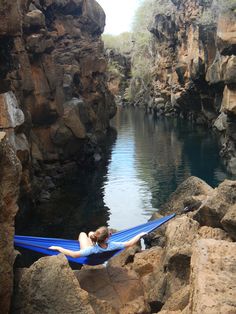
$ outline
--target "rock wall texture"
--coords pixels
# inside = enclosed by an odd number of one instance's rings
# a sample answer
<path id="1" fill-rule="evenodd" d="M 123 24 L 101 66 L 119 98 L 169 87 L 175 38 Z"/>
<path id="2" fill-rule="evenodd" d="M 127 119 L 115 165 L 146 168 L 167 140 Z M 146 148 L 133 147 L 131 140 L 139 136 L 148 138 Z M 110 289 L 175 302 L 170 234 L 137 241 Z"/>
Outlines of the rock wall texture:
<path id="1" fill-rule="evenodd" d="M 153 313 L 170 314 L 231 314 L 236 312 L 236 245 L 235 241 L 236 231 L 235 227 L 236 181 L 225 181 L 214 189 L 198 178 L 189 177 L 170 198 L 165 206 L 170 213 L 172 204 L 176 204 L 172 211 L 180 214 L 146 238 L 152 247 L 143 251 L 138 246 L 127 249 L 110 260 L 106 266 L 84 266 L 79 270 L 72 271 L 62 254 L 55 256 L 42 258 L 29 268 L 17 270 L 17 275 L 15 283 L 15 293 L 13 302 L 12 313 L 75 313 L 79 313 L 134 314 L 149 314 Z M 184 213 L 180 211 L 184 204 L 189 204 L 190 211 Z"/>
<path id="2" fill-rule="evenodd" d="M 18 208 L 16 204 L 20 193 L 19 205 L 32 205 L 36 199 L 49 199 L 48 186 L 51 190 L 57 186 L 68 171 L 72 172 L 79 165 L 89 165 L 101 158 L 100 142 L 106 135 L 110 119 L 116 112 L 113 96 L 108 89 L 105 74 L 107 63 L 101 38 L 105 23 L 105 13 L 95 0 L 9 0 L 0 2 L 0 124 L 1 138 L 0 156 L 1 214 L 1 272 L 0 303 L 2 309 L 7 313 L 10 300 L 12 282 L 12 267 L 14 260 L 13 248 L 14 220 Z"/>
<path id="3" fill-rule="evenodd" d="M 236 124 L 235 103 L 236 76 L 235 69 L 235 40 L 236 18 L 235 5 L 234 1 L 228 1 L 227 6 L 220 0 L 217 9 L 214 5 L 217 1 L 191 0 L 177 1 L 167 0 L 158 4 L 154 18 L 149 28 L 154 38 L 154 55 L 153 81 L 154 97 L 153 106 L 159 113 L 164 112 L 168 114 L 178 113 L 199 123 L 214 127 L 219 131 L 221 143 L 221 153 L 230 172 L 236 173 L 236 161 L 235 130 Z"/>
<path id="4" fill-rule="evenodd" d="M 93 154 L 98 150 L 98 140 L 105 135 L 109 124 L 109 119 L 116 113 L 112 95 L 107 88 L 105 74 L 107 63 L 103 51 L 103 44 L 100 37 L 105 25 L 105 14 L 96 1 L 68 0 L 66 1 L 19 1 L 5 5 L 3 1 L 0 10 L 2 15 L 0 31 L 1 52 L 0 67 L 1 73 L 0 82 L 1 120 L 16 114 L 11 111 L 12 102 L 18 102 L 20 108 L 24 114 L 25 121 L 19 131 L 22 135 L 17 150 L 21 152 L 20 157 L 23 167 L 22 192 L 38 194 L 34 187 L 45 185 L 42 174 L 52 171 L 50 165 L 54 163 L 54 176 L 60 175 L 57 171 L 63 172 L 65 163 L 73 161 L 77 163 L 88 163 L 94 160 Z M 5 128 L 4 121 L 1 121 L 0 128 Z M 18 116 L 18 120 L 23 119 L 22 115 Z"/>

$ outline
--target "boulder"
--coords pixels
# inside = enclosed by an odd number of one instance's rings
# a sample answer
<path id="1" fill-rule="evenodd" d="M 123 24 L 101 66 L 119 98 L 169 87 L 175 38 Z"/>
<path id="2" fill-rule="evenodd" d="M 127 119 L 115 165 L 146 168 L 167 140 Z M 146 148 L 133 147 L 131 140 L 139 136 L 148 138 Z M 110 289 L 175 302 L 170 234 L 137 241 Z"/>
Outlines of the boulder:
<path id="1" fill-rule="evenodd" d="M 104 12 L 102 8 L 97 1 L 93 0 L 87 0 L 83 2 L 83 17 L 87 20 L 88 18 L 89 23 L 87 26 L 87 31 L 88 31 L 92 34 L 96 35 L 100 35 L 103 33 L 105 25 L 105 19 L 106 17 Z"/>
<path id="2" fill-rule="evenodd" d="M 164 98 L 160 97 L 158 97 L 154 99 L 154 103 L 158 105 L 159 104 L 163 105 L 165 101 Z"/>
<path id="3" fill-rule="evenodd" d="M 226 180 L 217 187 L 212 194 L 195 214 L 193 218 L 195 219 L 202 225 L 210 226 L 214 228 L 222 228 L 221 220 L 228 210 L 231 205 L 235 204 L 236 200 L 236 181 Z"/>
<path id="4" fill-rule="evenodd" d="M 60 254 L 52 257 L 43 257 L 33 264 L 30 268 L 22 270 L 19 277 L 16 285 L 14 305 L 13 313 L 46 313 L 50 314 L 57 313 L 68 313 L 94 314 L 94 311 L 89 303 L 88 297 L 88 293 L 81 289 L 77 279 L 69 265 L 65 255 Z"/>
<path id="5" fill-rule="evenodd" d="M 188 288 L 184 289 L 189 285 L 190 266 L 190 262 L 192 251 L 192 247 L 195 240 L 198 236 L 198 232 L 199 224 L 186 215 L 172 220 L 167 224 L 165 232 L 166 243 L 164 248 L 160 248 L 160 247 L 146 251 L 147 256 L 144 260 L 148 261 L 152 265 L 153 269 L 152 273 L 148 273 L 148 269 L 142 268 L 141 259 L 137 253 L 134 259 L 134 266 L 132 263 L 131 267 L 141 274 L 145 292 L 145 297 L 151 307 L 153 313 L 158 312 L 166 302 L 169 303 L 170 308 L 182 309 L 186 306 L 188 297 Z M 149 260 L 149 252 L 151 253 L 150 258 L 154 253 L 161 252 L 152 260 L 157 262 L 153 264 L 151 263 L 152 259 Z M 175 300 L 171 298 L 174 294 L 177 299 Z M 183 293 L 179 291 L 184 291 Z"/>
<path id="6" fill-rule="evenodd" d="M 67 102 L 64 104 L 64 108 L 63 121 L 66 126 L 71 130 L 75 137 L 82 139 L 86 137 L 86 132 L 85 127 L 81 121 L 80 116 L 79 107 L 80 109 L 81 102 L 80 100 L 72 99 L 73 100 Z"/>
<path id="7" fill-rule="evenodd" d="M 233 87 L 235 88 L 232 88 L 226 85 L 224 89 L 223 99 L 221 105 L 221 112 L 223 112 L 227 114 L 233 114 L 235 117 L 236 113 L 236 86 Z"/>
<path id="8" fill-rule="evenodd" d="M 154 313 L 159 312 L 169 295 L 166 297 L 167 284 L 168 284 L 167 280 L 167 276 L 164 272 L 163 268 L 159 265 L 159 267 L 157 266 L 155 270 L 153 272 L 142 277 L 142 284 L 144 289 L 145 295 L 145 300 L 147 301 L 151 308 L 151 313 Z"/>
<path id="9" fill-rule="evenodd" d="M 6 136 L 6 132 L 0 131 L 0 143 L 3 141 Z"/>
<path id="10" fill-rule="evenodd" d="M 30 155 L 30 148 L 29 143 L 25 135 L 26 134 L 21 133 L 20 134 L 16 134 L 14 143 L 14 147 L 18 157 L 22 164 L 24 165 L 29 161 Z"/>
<path id="11" fill-rule="evenodd" d="M 208 68 L 206 76 L 206 80 L 211 84 L 216 84 L 222 82 L 226 84 L 232 84 L 236 83 L 236 78 L 235 80 L 236 72 L 236 57 L 234 56 L 221 56 L 216 58 L 218 59 Z"/>
<path id="12" fill-rule="evenodd" d="M 4 128 L 8 129 L 9 128 L 15 128 L 20 125 L 24 123 L 24 115 L 22 111 L 19 107 L 18 101 L 17 100 L 13 92 L 11 91 L 3 94 L 0 94 L 0 128 L 4 129 Z"/>
<path id="13" fill-rule="evenodd" d="M 81 287 L 99 300 L 105 301 L 109 303 L 114 309 L 118 310 L 124 307 L 126 307 L 127 303 L 132 302 L 137 299 L 143 297 L 144 293 L 141 283 L 138 276 L 134 271 L 119 267 L 114 267 L 110 266 L 106 267 L 102 266 L 97 266 L 95 267 L 84 267 L 79 271 L 75 272 Z"/>
<path id="14" fill-rule="evenodd" d="M 168 201 L 168 202 L 161 206 L 161 213 L 165 214 L 166 215 L 170 213 L 181 213 L 185 206 L 185 202 L 189 200 L 190 197 L 198 197 L 202 196 L 202 200 L 203 199 L 208 195 L 209 195 L 213 192 L 213 188 L 211 187 L 206 183 L 202 180 L 196 177 L 191 176 L 178 186 L 178 187 L 174 193 L 172 193 Z"/>
<path id="15" fill-rule="evenodd" d="M 166 237 L 167 239 L 163 261 L 163 265 L 165 270 L 167 283 L 166 286 L 164 302 L 177 291 L 189 284 L 190 268 L 190 260 L 191 258 L 193 245 L 198 233 L 199 225 L 196 221 L 186 216 L 182 216 L 173 220 L 168 223 L 166 231 Z"/>
<path id="16" fill-rule="evenodd" d="M 133 261 L 135 254 L 140 251 L 140 247 L 139 245 L 135 245 L 135 246 L 128 248 L 123 251 L 117 255 L 116 255 L 109 260 L 108 262 L 108 266 L 113 267 L 122 267 L 128 264 Z"/>
<path id="17" fill-rule="evenodd" d="M 223 55 L 231 55 L 232 51 L 233 45 L 236 45 L 236 38 L 235 34 L 236 30 L 235 16 L 235 12 L 230 10 L 228 10 L 228 11 L 220 15 L 219 20 L 218 18 L 217 33 L 217 46 L 219 50 L 219 52 Z"/>
<path id="18" fill-rule="evenodd" d="M 145 297 L 140 297 L 136 299 L 127 303 L 119 310 L 119 314 L 145 314 L 150 313 L 150 307 L 144 298 Z"/>
<path id="19" fill-rule="evenodd" d="M 226 130 L 227 126 L 227 115 L 223 112 L 222 112 L 215 121 L 213 125 L 217 130 L 221 132 Z"/>
<path id="20" fill-rule="evenodd" d="M 62 147 L 73 137 L 73 133 L 72 132 L 63 122 L 63 121 L 58 120 L 55 124 L 51 126 L 51 132 L 50 130 L 51 136 L 51 138 L 54 144 L 58 146 L 62 146 Z"/>
<path id="21" fill-rule="evenodd" d="M 193 253 L 191 261 L 190 295 L 189 309 L 190 308 L 189 313 L 213 314 L 218 313 L 236 313 L 236 289 L 235 291 L 236 273 L 235 269 L 236 261 L 236 244 L 225 241 L 219 241 L 211 239 L 198 240 L 193 249 Z"/>
<path id="22" fill-rule="evenodd" d="M 236 203 L 229 208 L 227 212 L 224 216 L 221 221 L 221 223 L 223 227 L 234 240 L 236 240 Z"/>
<path id="23" fill-rule="evenodd" d="M 198 231 L 198 234 L 200 238 L 205 239 L 211 239 L 220 240 L 229 241 L 231 242 L 232 240 L 228 234 L 223 230 L 219 228 L 214 228 L 206 226 L 202 226 Z"/>
<path id="24" fill-rule="evenodd" d="M 184 215 L 175 219 L 171 221 L 167 224 L 166 233 L 166 238 L 167 238 L 165 250 L 165 261 L 166 265 L 168 265 L 172 268 L 176 263 L 176 266 L 180 267 L 177 262 L 173 262 L 184 256 L 191 258 L 192 250 L 193 243 L 196 238 L 198 232 L 199 226 L 198 222 Z M 187 270 L 181 267 L 183 271 Z"/>
<path id="25" fill-rule="evenodd" d="M 228 59 L 227 66 L 224 75 L 224 80 L 227 85 L 231 84 L 235 84 L 236 82 L 236 56 L 230 56 Z"/>
<path id="26" fill-rule="evenodd" d="M 209 83 L 210 84 L 216 84 L 222 82 L 223 82 L 224 78 L 223 77 L 225 70 L 228 58 L 229 57 L 221 57 L 220 60 L 217 60 L 210 65 L 207 71 L 206 75 L 206 79 Z"/>
<path id="27" fill-rule="evenodd" d="M 53 50 L 54 48 L 54 44 L 52 39 L 51 38 L 47 38 L 42 34 L 33 34 L 29 36 L 28 36 L 26 40 L 26 48 L 28 52 L 36 54 L 41 54 L 44 52 L 49 52 Z"/>
<path id="28" fill-rule="evenodd" d="M 94 310 L 95 314 L 107 313 L 108 314 L 119 314 L 118 310 L 113 307 L 110 302 L 100 299 L 99 299 L 95 296 L 93 294 L 89 294 L 89 301 Z"/>
<path id="29" fill-rule="evenodd" d="M 45 26 L 45 17 L 41 10 L 36 9 L 27 13 L 24 18 L 24 27 L 30 29 L 31 27 L 32 31 L 35 31 L 37 29 L 44 28 Z"/>
<path id="30" fill-rule="evenodd" d="M 158 267 L 156 266 L 159 265 L 162 259 L 163 255 L 163 249 L 160 247 L 153 247 L 153 248 L 143 251 L 139 253 L 135 254 L 133 262 L 130 265 L 131 269 L 135 271 L 141 277 L 153 272 L 154 269 Z"/>
<path id="31" fill-rule="evenodd" d="M 189 304 L 190 286 L 188 285 L 183 288 L 178 290 L 172 294 L 168 300 L 167 300 L 162 308 L 163 312 L 164 310 L 173 311 L 177 311 L 181 310 L 181 311 Z"/>

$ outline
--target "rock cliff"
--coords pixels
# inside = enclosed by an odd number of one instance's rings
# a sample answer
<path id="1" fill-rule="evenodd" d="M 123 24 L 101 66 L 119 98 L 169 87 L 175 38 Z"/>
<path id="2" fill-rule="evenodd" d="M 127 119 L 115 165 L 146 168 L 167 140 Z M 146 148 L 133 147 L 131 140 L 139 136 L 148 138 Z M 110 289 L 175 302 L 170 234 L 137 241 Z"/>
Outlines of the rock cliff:
<path id="1" fill-rule="evenodd" d="M 2 15 L 0 31 L 1 39 L 1 60 L 0 64 L 1 74 L 1 93 L 0 97 L 1 105 L 1 128 L 5 130 L 6 124 L 4 120 L 11 119 L 10 115 L 15 115 L 18 124 L 10 126 L 15 129 L 21 121 L 22 126 L 15 131 L 19 136 L 17 151 L 23 165 L 22 192 L 32 193 L 32 186 L 46 185 L 42 178 L 42 173 L 46 174 L 50 165 L 55 164 L 55 172 L 67 162 L 72 161 L 79 163 L 93 161 L 93 154 L 98 146 L 98 140 L 105 135 L 109 124 L 109 120 L 115 113 L 115 107 L 113 97 L 107 88 L 105 74 L 107 63 L 103 51 L 103 44 L 100 37 L 105 25 L 105 14 L 96 1 L 19 1 L 6 4 L 2 3 L 0 10 Z M 17 106 L 21 109 L 21 114 L 13 112 L 12 106 Z"/>
<path id="2" fill-rule="evenodd" d="M 188 119 L 214 127 L 219 131 L 222 149 L 221 153 L 230 172 L 236 173 L 236 162 L 235 129 L 236 122 L 235 105 L 235 53 L 235 39 L 236 17 L 234 1 L 209 1 L 199 0 L 189 1 L 167 0 L 157 3 L 154 18 L 149 28 L 154 38 L 154 64 L 153 73 L 154 107 L 160 111 L 164 111 L 169 114 L 175 112 Z"/>
<path id="3" fill-rule="evenodd" d="M 0 183 L 1 202 L 0 206 L 1 218 L 1 269 L 0 306 L 4 313 L 8 313 L 12 283 L 12 267 L 14 260 L 13 247 L 14 221 L 17 210 L 17 200 L 20 205 L 27 206 L 27 202 L 31 205 L 35 200 L 50 197 L 47 186 L 56 187 L 68 170 L 73 171 L 79 165 L 86 166 L 92 164 L 101 158 L 100 142 L 106 135 L 109 125 L 109 121 L 116 111 L 114 99 L 107 86 L 105 74 L 107 63 L 101 38 L 105 23 L 105 12 L 95 0 L 10 0 L 0 2 L 0 127 L 1 134 L 0 161 L 1 174 Z"/>

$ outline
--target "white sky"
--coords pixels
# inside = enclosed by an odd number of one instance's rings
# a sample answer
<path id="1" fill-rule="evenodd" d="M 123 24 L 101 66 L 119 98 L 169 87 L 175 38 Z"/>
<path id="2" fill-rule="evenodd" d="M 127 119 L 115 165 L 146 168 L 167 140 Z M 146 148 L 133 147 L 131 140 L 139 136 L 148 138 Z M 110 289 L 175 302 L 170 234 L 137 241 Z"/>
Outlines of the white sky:
<path id="1" fill-rule="evenodd" d="M 106 14 L 106 25 L 104 33 L 109 34 L 117 35 L 123 32 L 129 31 L 131 30 L 132 20 L 135 11 L 137 7 L 140 0 L 96 0 L 102 7 L 104 10 Z"/>

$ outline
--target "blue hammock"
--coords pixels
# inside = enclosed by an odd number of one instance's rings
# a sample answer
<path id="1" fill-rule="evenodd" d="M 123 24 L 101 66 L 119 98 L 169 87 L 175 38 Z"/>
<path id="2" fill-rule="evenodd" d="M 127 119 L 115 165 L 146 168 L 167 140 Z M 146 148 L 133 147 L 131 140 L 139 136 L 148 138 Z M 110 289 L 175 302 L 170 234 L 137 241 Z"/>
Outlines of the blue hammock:
<path id="1" fill-rule="evenodd" d="M 60 246 L 66 249 L 77 251 L 80 250 L 80 246 L 78 240 L 71 240 L 52 238 L 46 238 L 26 236 L 19 236 L 15 235 L 14 240 L 15 246 L 36 251 L 48 255 L 56 255 L 60 252 L 48 249 L 48 247 L 52 246 Z M 176 216 L 173 214 L 163 218 L 145 223 L 138 226 L 115 233 L 110 236 L 109 241 L 118 242 L 124 242 L 128 241 L 138 234 L 142 232 L 150 233 L 159 227 L 166 222 Z M 69 261 L 79 263 L 79 264 L 96 265 L 102 264 L 115 255 L 123 250 L 114 250 L 83 257 L 74 258 L 67 256 Z"/>

